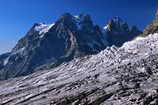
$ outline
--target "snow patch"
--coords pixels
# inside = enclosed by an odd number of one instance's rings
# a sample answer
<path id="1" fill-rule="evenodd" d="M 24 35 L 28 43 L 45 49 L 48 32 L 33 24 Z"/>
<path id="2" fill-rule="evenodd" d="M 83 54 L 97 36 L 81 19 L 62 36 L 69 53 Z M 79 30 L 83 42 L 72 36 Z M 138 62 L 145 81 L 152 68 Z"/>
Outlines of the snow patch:
<path id="1" fill-rule="evenodd" d="M 109 25 L 107 25 L 103 27 L 103 30 L 107 30 L 109 27 Z"/>
<path id="2" fill-rule="evenodd" d="M 39 32 L 46 28 L 47 27 L 49 26 L 46 24 L 40 24 L 35 27 L 35 31 L 39 31 Z"/>
<path id="3" fill-rule="evenodd" d="M 46 33 L 56 24 L 41 24 L 35 27 L 35 31 L 39 32 L 40 36 L 40 38 L 43 38 L 45 34 Z"/>
<path id="4" fill-rule="evenodd" d="M 51 25 L 47 25 L 47 27 L 43 28 L 40 32 L 40 34 L 43 34 L 48 32 L 50 28 L 51 28 L 56 24 L 49 24 Z"/>
<path id="5" fill-rule="evenodd" d="M 8 64 L 9 60 L 10 57 L 8 57 L 4 60 L 3 64 L 4 66 Z"/>
<path id="6" fill-rule="evenodd" d="M 82 29 L 81 21 L 82 21 L 79 16 L 74 16 L 74 20 L 76 23 L 78 30 Z"/>
<path id="7" fill-rule="evenodd" d="M 77 18 L 75 19 L 79 19 L 79 16 L 77 15 L 73 17 Z"/>
<path id="8" fill-rule="evenodd" d="M 14 52 L 13 53 L 13 54 L 22 53 L 25 49 L 25 47 L 24 47 L 22 48 L 21 48 L 18 50 Z"/>

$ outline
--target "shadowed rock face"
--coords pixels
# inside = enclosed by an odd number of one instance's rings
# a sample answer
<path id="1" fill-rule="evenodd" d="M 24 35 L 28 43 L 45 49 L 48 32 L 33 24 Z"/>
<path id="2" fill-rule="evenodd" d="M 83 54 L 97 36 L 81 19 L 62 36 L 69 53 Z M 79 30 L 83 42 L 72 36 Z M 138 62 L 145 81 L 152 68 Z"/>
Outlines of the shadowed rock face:
<path id="1" fill-rule="evenodd" d="M 158 105 L 158 92 L 157 88 L 158 78 L 158 34 L 149 35 L 149 36 L 145 38 L 137 38 L 136 40 L 126 43 L 120 48 L 113 47 L 105 49 L 98 54 L 75 59 L 67 63 L 65 63 L 53 69 L 43 71 L 39 71 L 31 75 L 27 76 L 4 81 L 0 81 L 0 104 L 9 105 L 64 105 Z"/>
<path id="2" fill-rule="evenodd" d="M 50 68 L 55 67 L 61 64 L 61 63 L 69 61 L 73 59 L 73 58 L 80 57 L 88 55 L 96 54 L 103 50 L 108 46 L 117 45 L 115 46 L 120 46 L 125 42 L 130 40 L 134 37 L 139 34 L 140 31 L 137 30 L 137 28 L 131 28 L 124 22 L 119 18 L 116 18 L 112 19 L 108 25 L 109 27 L 105 29 L 101 29 L 98 25 L 94 25 L 92 20 L 90 16 L 86 14 L 82 14 L 78 16 L 73 16 L 68 13 L 66 13 L 60 17 L 54 24 L 46 25 L 48 24 L 40 24 L 36 23 L 22 39 L 18 41 L 17 45 L 13 48 L 9 55 L 8 56 L 8 53 L 6 58 L 1 60 L 0 63 L 0 79 L 2 80 L 30 74 L 42 69 Z"/>
<path id="3" fill-rule="evenodd" d="M 40 67 L 42 65 L 46 65 L 52 63 L 52 64 L 57 63 L 57 65 L 62 63 L 62 62 L 71 60 L 75 57 L 84 56 L 90 54 L 95 54 L 106 48 L 108 44 L 104 38 L 99 27 L 94 25 L 89 15 L 85 14 L 80 15 L 78 18 L 71 15 L 71 14 L 67 13 L 65 14 L 59 18 L 55 24 L 48 25 L 44 24 L 35 24 L 30 30 L 25 37 L 22 38 L 15 47 L 7 58 L 1 61 L 3 64 L 7 59 L 7 62 L 2 66 L 0 65 L 1 68 L 0 73 L 0 79 L 6 79 L 19 76 L 26 75 L 27 75 L 36 71 L 35 69 Z"/>
<path id="4" fill-rule="evenodd" d="M 108 29 L 106 33 L 107 35 L 107 39 L 110 45 L 113 46 L 111 45 L 120 46 L 118 47 L 122 46 L 122 44 L 128 41 L 132 40 L 137 36 L 142 33 L 136 26 L 129 27 L 127 23 L 125 22 L 120 18 L 118 17 L 116 17 L 110 20 L 108 25 Z"/>
<path id="5" fill-rule="evenodd" d="M 0 68 L 1 70 L 4 66 L 4 65 L 7 61 L 6 57 L 7 58 L 10 54 L 11 53 L 5 53 L 7 54 L 0 55 Z M 6 59 L 6 60 L 5 61 L 5 59 Z"/>

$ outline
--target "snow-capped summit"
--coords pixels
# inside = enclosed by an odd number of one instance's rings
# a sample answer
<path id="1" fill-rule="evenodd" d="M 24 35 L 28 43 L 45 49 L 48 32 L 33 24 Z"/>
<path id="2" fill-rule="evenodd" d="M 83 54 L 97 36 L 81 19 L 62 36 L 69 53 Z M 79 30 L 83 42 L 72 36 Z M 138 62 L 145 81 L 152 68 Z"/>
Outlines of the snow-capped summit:
<path id="1" fill-rule="evenodd" d="M 21 76 L 23 75 L 27 75 L 36 71 L 40 68 L 46 65 L 49 66 L 53 67 L 70 60 L 74 58 L 74 57 L 78 57 L 88 55 L 95 54 L 106 48 L 108 46 L 107 42 L 102 33 L 99 27 L 95 25 L 94 26 L 90 16 L 91 15 L 83 14 L 79 15 L 79 17 L 77 18 L 69 13 L 65 13 L 53 24 L 36 23 L 21 40 L 19 40 L 16 46 L 12 49 L 11 54 L 10 54 L 2 61 L 3 67 L 0 74 L 0 79 L 7 79 L 13 77 Z"/>
<path id="2" fill-rule="evenodd" d="M 35 25 L 35 29 L 34 27 L 35 31 L 39 32 L 39 34 L 44 34 L 49 31 L 49 29 L 53 27 L 55 25 L 53 24 L 43 24 L 42 23 L 38 24 L 36 27 Z"/>
<path id="3" fill-rule="evenodd" d="M 17 44 L 7 56 L 4 57 L 0 63 L 0 79 L 6 79 L 30 74 L 37 71 L 42 69 L 55 67 L 61 64 L 61 63 L 69 61 L 73 59 L 73 58 L 80 57 L 88 55 L 96 54 L 103 50 L 108 46 L 114 45 L 119 47 L 120 43 L 119 42 L 123 43 L 128 40 L 124 40 L 121 38 L 128 37 L 130 41 L 128 34 L 130 34 L 126 32 L 126 25 L 122 24 L 123 23 L 121 19 L 119 18 L 115 18 L 111 20 L 111 21 L 104 30 L 108 30 L 107 31 L 103 31 L 100 27 L 100 26 L 94 24 L 92 20 L 90 15 L 86 14 L 81 14 L 77 16 L 73 16 L 73 15 L 69 13 L 65 13 L 55 22 L 53 24 L 37 23 L 33 25 L 33 26 L 28 32 L 21 40 L 19 40 Z M 117 43 L 113 43 L 113 41 L 109 40 L 112 35 L 114 41 L 116 38 L 118 42 Z M 133 34 L 131 31 L 130 35 L 137 35 L 138 33 Z M 124 36 L 122 37 L 122 32 Z M 117 39 L 118 37 L 121 39 Z M 121 35 L 120 33 L 121 30 Z"/>
<path id="4" fill-rule="evenodd" d="M 46 28 L 47 27 L 49 26 L 46 24 L 40 23 L 41 24 L 36 23 L 38 24 L 35 24 L 35 31 L 41 31 L 41 30 Z"/>
<path id="5" fill-rule="evenodd" d="M 54 23 L 52 24 L 39 23 L 35 23 L 29 32 L 30 32 L 30 34 L 34 33 L 38 33 L 41 39 L 42 38 L 44 37 L 44 33 L 45 35 L 55 24 Z M 29 35 L 29 34 L 28 33 L 28 35 Z"/>

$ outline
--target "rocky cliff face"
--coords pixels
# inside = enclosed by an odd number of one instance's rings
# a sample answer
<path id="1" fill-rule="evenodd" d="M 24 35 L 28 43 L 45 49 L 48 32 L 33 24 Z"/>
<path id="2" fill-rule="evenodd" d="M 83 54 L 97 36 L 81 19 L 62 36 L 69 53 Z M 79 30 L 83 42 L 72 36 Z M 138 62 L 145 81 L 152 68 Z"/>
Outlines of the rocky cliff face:
<path id="1" fill-rule="evenodd" d="M 120 46 L 125 42 L 130 40 L 141 32 L 136 29 L 138 28 L 129 28 L 129 26 L 119 18 L 115 18 L 111 20 L 107 26 L 109 27 L 103 29 L 97 25 L 94 25 L 93 21 L 92 21 L 90 16 L 86 14 L 82 14 L 78 16 L 72 16 L 71 14 L 67 13 L 63 15 L 53 24 L 47 25 L 49 24 L 34 24 L 33 26 L 26 35 L 26 36 L 22 38 L 12 50 L 9 55 L 7 53 L 7 56 L 3 57 L 4 55 L 0 56 L 1 57 L 6 59 L 0 59 L 0 79 L 4 79 L 13 78 L 15 77 L 27 75 L 37 71 L 40 69 L 50 68 L 55 67 L 59 65 L 64 62 L 70 61 L 74 58 L 83 56 L 88 55 L 96 54 L 103 50 L 108 46 L 117 45 L 115 46 Z"/>
<path id="2" fill-rule="evenodd" d="M 148 25 L 144 31 L 143 34 L 143 36 L 146 36 L 150 34 L 157 33 L 158 31 L 158 9 L 156 15 L 156 16 L 153 22 L 151 23 L 153 24 Z"/>
<path id="3" fill-rule="evenodd" d="M 35 71 L 36 68 L 41 66 L 42 65 L 50 63 L 54 63 L 58 62 L 59 63 L 64 61 L 68 61 L 75 57 L 82 56 L 89 54 L 95 54 L 106 48 L 107 44 L 107 43 L 102 34 L 99 27 L 94 25 L 89 15 L 83 14 L 78 17 L 75 17 L 68 13 L 66 13 L 58 19 L 56 23 L 48 25 L 44 24 L 35 24 L 30 30 L 25 37 L 21 39 L 12 51 L 10 55 L 3 61 L 4 65 L 4 69 L 0 70 L 1 73 L 0 77 L 1 79 L 5 79 L 18 76 L 27 75 Z"/>
<path id="4" fill-rule="evenodd" d="M 118 17 L 114 17 L 116 18 L 111 19 L 108 24 L 106 28 L 106 30 L 107 30 L 105 34 L 107 35 L 107 39 L 108 41 L 111 46 L 114 45 L 119 47 L 123 45 L 122 44 L 128 41 L 133 40 L 133 38 L 134 38 L 140 34 L 141 34 L 141 31 L 139 30 L 138 29 L 136 26 L 131 26 L 133 27 L 128 26 L 128 24 L 120 18 Z"/>

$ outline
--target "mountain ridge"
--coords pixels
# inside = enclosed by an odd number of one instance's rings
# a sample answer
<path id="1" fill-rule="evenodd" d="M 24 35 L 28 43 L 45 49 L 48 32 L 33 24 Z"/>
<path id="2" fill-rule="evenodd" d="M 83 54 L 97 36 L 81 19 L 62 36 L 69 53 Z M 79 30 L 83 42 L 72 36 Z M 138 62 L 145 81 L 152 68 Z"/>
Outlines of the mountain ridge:
<path id="1" fill-rule="evenodd" d="M 64 62 L 60 65 L 54 68 L 50 68 L 46 70 L 36 72 L 26 76 L 0 81 L 0 104 L 5 105 L 31 105 L 29 104 L 38 105 L 158 105 L 158 67 L 158 35 L 157 31 L 158 27 L 150 27 L 151 31 L 148 29 L 148 35 L 139 35 L 133 40 L 123 43 L 122 47 L 111 46 L 107 47 L 96 54 L 92 54 L 81 57 L 76 57 L 68 62 Z M 0 59 L 4 59 L 8 57 L 9 53 L 0 57 Z M 106 26 L 105 29 L 109 29 L 109 26 Z M 48 33 L 45 37 L 49 37 Z M 66 37 L 64 35 L 59 37 Z M 102 31 L 106 32 L 105 30 Z"/>
<path id="2" fill-rule="evenodd" d="M 110 21 L 107 28 L 106 29 L 94 24 L 89 14 L 82 14 L 78 16 L 74 16 L 69 13 L 65 13 L 54 23 L 53 24 L 49 24 L 35 23 L 32 27 L 23 38 L 19 40 L 16 46 L 11 51 L 9 56 L 2 60 L 0 64 L 1 68 L 0 73 L 0 79 L 4 79 L 13 78 L 15 77 L 27 75 L 35 72 L 38 71 L 38 68 L 42 69 L 43 67 L 48 66 L 47 68 L 51 67 L 55 67 L 59 65 L 64 62 L 67 62 L 71 60 L 76 57 L 81 57 L 87 55 L 96 54 L 103 50 L 108 46 L 113 46 L 111 45 L 120 46 L 125 42 L 133 39 L 133 38 L 141 33 L 137 28 L 130 28 L 127 23 L 118 17 L 115 18 L 111 20 Z"/>
<path id="3" fill-rule="evenodd" d="M 156 32 L 158 32 L 158 28 L 157 30 L 158 24 L 158 8 L 155 16 L 155 18 L 152 23 L 147 26 L 144 30 L 143 35 L 144 36 L 155 33 Z"/>

